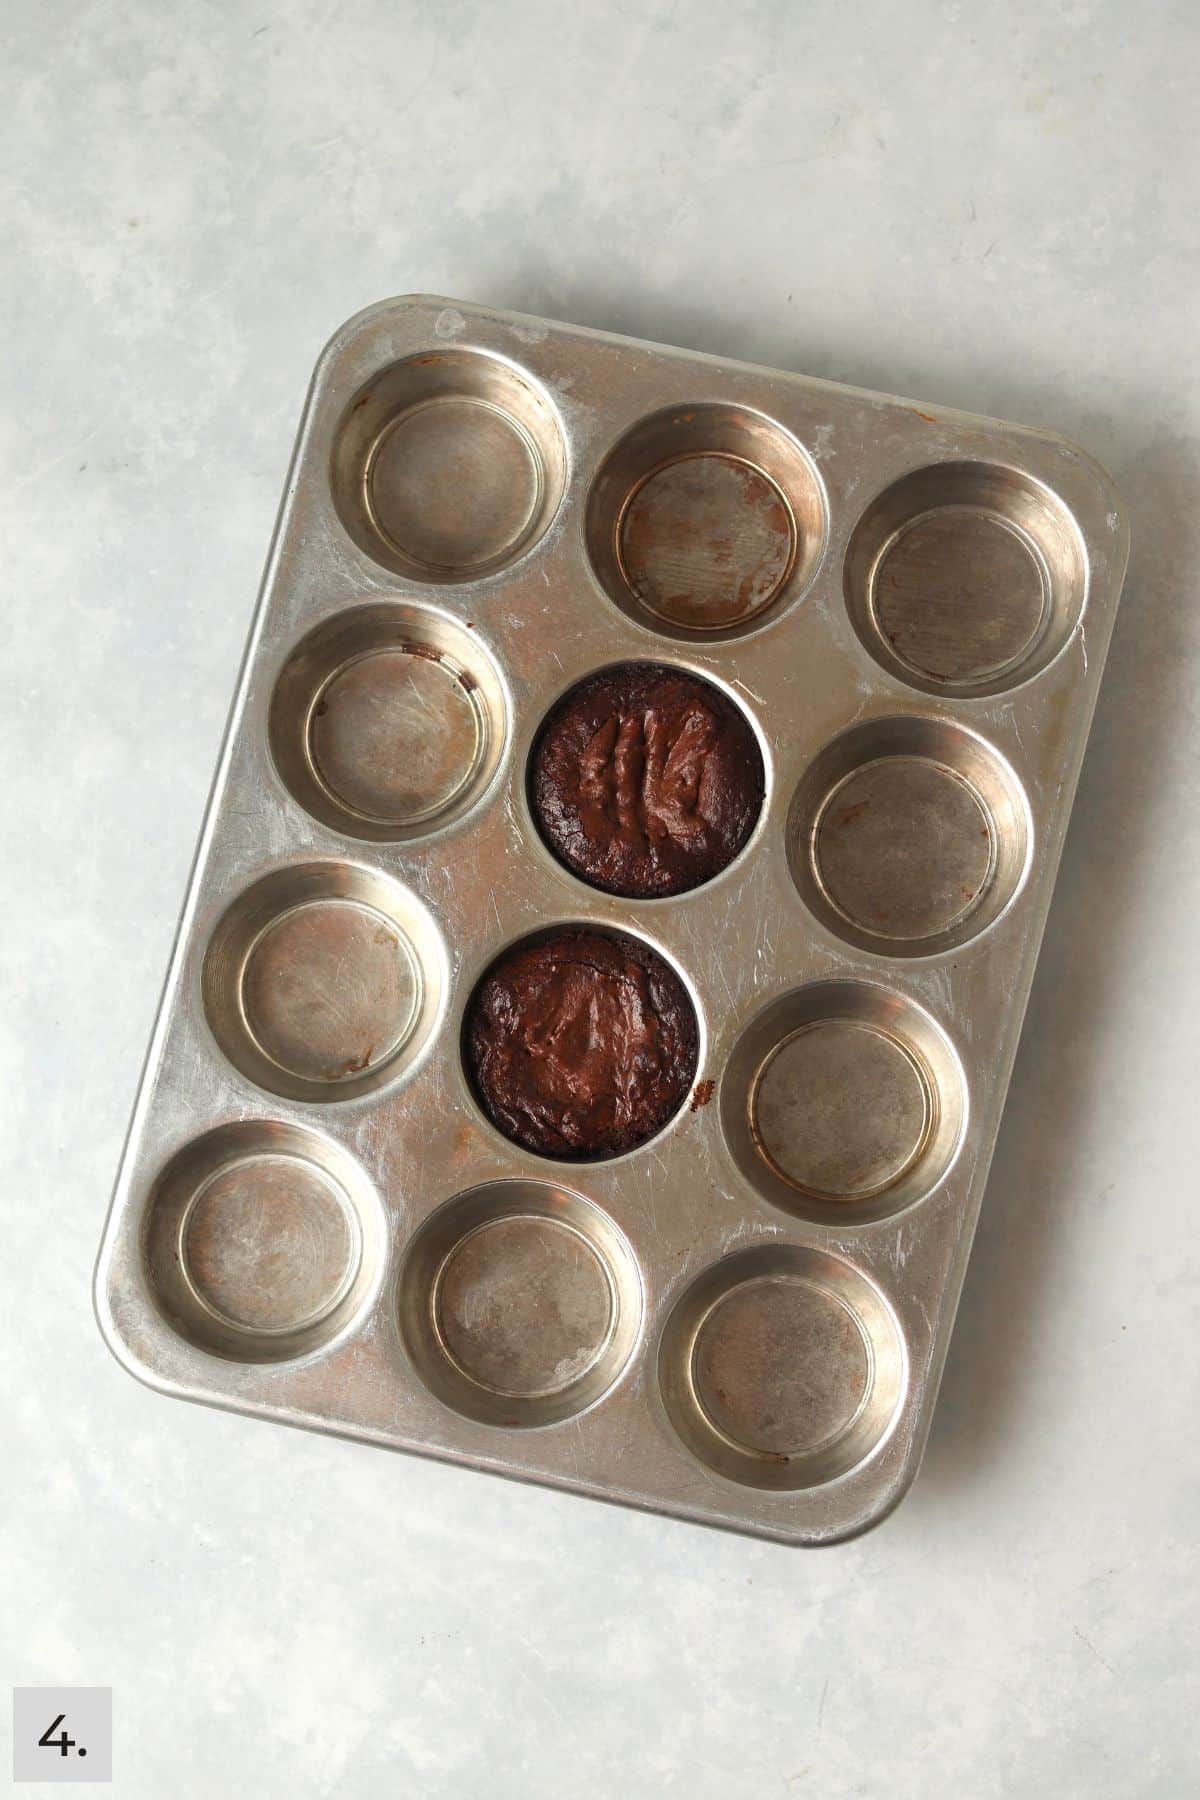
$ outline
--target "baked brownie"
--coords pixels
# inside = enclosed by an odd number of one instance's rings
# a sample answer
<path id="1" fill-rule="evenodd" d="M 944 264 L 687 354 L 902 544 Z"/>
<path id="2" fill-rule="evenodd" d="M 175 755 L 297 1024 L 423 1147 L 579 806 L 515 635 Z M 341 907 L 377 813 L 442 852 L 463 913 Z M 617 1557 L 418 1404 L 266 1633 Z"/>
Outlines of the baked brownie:
<path id="1" fill-rule="evenodd" d="M 634 1148 L 656 1134 L 678 1109 L 694 1085 L 699 1035 L 694 1010 L 679 977 L 654 950 L 623 934 L 569 928 L 513 946 L 487 972 L 472 997 L 464 1027 L 464 1053 L 476 1091 L 487 1116 L 510 1140 L 538 1154 L 572 1160 L 612 1156 Z"/>
<path id="2" fill-rule="evenodd" d="M 739 707 L 712 684 L 685 671 L 648 663 L 629 663 L 602 671 L 577 684 L 551 711 L 535 743 L 530 768 L 530 801 L 541 833 L 552 851 L 575 873 L 595 888 L 627 898 L 651 898 L 684 894 L 723 870 L 746 843 L 761 810 L 765 788 L 763 762 L 754 733 Z"/>

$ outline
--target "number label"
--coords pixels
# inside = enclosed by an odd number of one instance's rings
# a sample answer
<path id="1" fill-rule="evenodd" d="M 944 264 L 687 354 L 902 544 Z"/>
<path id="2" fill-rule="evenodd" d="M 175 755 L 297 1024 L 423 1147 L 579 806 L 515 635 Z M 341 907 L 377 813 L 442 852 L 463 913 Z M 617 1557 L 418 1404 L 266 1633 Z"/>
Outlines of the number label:
<path id="1" fill-rule="evenodd" d="M 59 1713 L 38 1739 L 38 1746 L 59 1749 L 61 1756 L 66 1757 L 71 1748 L 75 1747 L 75 1740 L 68 1737 L 65 1725 L 58 1739 L 50 1735 L 65 1721 L 65 1713 Z M 81 1751 L 81 1755 L 86 1753 Z"/>

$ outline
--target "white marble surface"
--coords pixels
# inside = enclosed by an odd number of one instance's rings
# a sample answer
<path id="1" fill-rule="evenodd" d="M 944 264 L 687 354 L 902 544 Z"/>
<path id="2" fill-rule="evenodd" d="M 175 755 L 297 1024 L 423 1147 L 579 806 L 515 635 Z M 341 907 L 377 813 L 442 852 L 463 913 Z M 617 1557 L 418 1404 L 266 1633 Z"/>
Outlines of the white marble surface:
<path id="1" fill-rule="evenodd" d="M 0 126 L 5 142 L 2 434 L 4 923 L 0 938 L 0 1118 L 3 1122 L 3 1662 L 6 1682 L 113 1685 L 118 1793 L 123 1797 L 489 1796 L 1175 1796 L 1196 1790 L 1197 1560 L 1196 1007 L 1200 187 L 1194 143 L 1200 23 L 1186 0 L 878 4 L 626 4 L 181 0 L 8 0 Z M 106 1354 L 90 1313 L 91 1267 L 306 379 L 330 329 L 371 299 L 420 287 L 861 383 L 1065 430 L 1108 464 L 1130 505 L 1135 556 L 926 1467 L 905 1506 L 873 1536 L 830 1552 L 798 1553 L 171 1403 L 137 1387 Z"/>

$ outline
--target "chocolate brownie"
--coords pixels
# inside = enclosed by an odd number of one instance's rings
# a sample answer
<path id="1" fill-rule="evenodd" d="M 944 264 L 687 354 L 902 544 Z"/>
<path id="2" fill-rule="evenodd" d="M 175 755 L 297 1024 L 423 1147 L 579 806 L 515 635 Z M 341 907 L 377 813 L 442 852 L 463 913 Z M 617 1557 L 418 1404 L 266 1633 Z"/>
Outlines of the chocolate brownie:
<path id="1" fill-rule="evenodd" d="M 488 1118 L 511 1140 L 540 1155 L 579 1160 L 620 1154 L 648 1140 L 668 1122 L 692 1089 L 697 1067 L 698 1031 L 694 1010 L 678 975 L 642 941 L 620 934 L 570 928 L 515 945 L 488 970 L 471 998 L 464 1029 L 464 1054 L 475 1089 Z"/>
<path id="2" fill-rule="evenodd" d="M 739 707 L 714 685 L 687 672 L 657 664 L 629 663 L 599 672 L 578 684 L 552 709 L 536 741 L 530 764 L 530 801 L 539 829 L 550 848 L 571 870 L 595 888 L 630 899 L 679 895 L 700 885 L 724 869 L 744 846 L 760 813 L 765 789 L 763 762 L 753 730 Z"/>

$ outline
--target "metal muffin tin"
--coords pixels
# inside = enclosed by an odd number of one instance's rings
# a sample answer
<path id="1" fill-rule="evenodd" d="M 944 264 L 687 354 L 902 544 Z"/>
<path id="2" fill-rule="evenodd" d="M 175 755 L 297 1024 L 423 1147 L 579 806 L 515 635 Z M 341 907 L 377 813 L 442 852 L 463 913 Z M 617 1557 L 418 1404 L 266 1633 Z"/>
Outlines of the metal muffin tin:
<path id="1" fill-rule="evenodd" d="M 417 296 L 369 308 L 335 334 L 314 375 L 100 1255 L 95 1294 L 103 1334 L 124 1366 L 160 1391 L 800 1544 L 844 1538 L 881 1518 L 912 1482 L 927 1434 L 1124 572 L 1128 537 L 1119 501 L 1095 463 L 1060 439 L 945 410 L 441 299 Z M 459 1054 L 463 1014 L 479 977 L 506 946 L 558 923 L 609 927 L 644 938 L 681 974 L 699 1018 L 700 1077 L 690 1101 L 651 1143 L 608 1162 L 551 1162 L 520 1150 L 491 1127 L 474 1100 Z M 525 785 L 529 747 L 551 704 L 588 672 L 630 659 L 687 667 L 723 687 L 752 721 L 766 762 L 767 796 L 751 841 L 724 873 L 684 897 L 639 903 L 594 892 L 556 862 L 533 828 Z"/>

